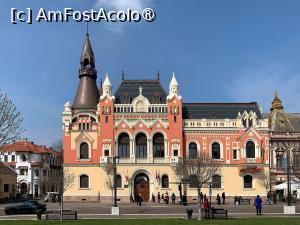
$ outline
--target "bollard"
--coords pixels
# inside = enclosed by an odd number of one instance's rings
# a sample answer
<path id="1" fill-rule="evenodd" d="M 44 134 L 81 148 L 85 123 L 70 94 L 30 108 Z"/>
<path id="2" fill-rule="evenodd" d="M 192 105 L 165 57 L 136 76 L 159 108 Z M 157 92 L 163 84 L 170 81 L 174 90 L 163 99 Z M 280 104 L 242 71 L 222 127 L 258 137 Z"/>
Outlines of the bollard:
<path id="1" fill-rule="evenodd" d="M 37 210 L 36 212 L 37 216 L 37 220 L 41 220 L 42 218 L 42 210 Z"/>

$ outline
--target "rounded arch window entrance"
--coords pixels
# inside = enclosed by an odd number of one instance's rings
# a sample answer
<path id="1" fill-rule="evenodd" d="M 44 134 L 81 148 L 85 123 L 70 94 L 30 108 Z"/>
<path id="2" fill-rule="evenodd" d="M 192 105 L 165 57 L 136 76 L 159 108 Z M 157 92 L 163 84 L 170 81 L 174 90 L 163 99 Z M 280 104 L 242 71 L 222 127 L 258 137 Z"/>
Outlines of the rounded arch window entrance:
<path id="1" fill-rule="evenodd" d="M 153 137 L 153 154 L 154 158 L 164 158 L 164 136 L 160 133 L 156 133 Z"/>
<path id="2" fill-rule="evenodd" d="M 126 133 L 122 133 L 119 135 L 118 142 L 118 156 L 121 158 L 129 158 L 130 152 L 129 135 Z"/>
<path id="3" fill-rule="evenodd" d="M 141 195 L 143 203 L 144 202 L 148 202 L 150 197 L 150 193 L 149 178 L 147 174 L 145 173 L 140 173 L 136 175 L 134 179 L 134 198 L 136 202 L 138 195 Z"/>
<path id="4" fill-rule="evenodd" d="M 145 134 L 143 133 L 139 133 L 136 137 L 135 139 L 136 143 L 136 158 L 147 158 L 147 138 Z"/>
<path id="5" fill-rule="evenodd" d="M 255 145 L 253 141 L 248 141 L 246 144 L 246 158 L 255 158 Z"/>

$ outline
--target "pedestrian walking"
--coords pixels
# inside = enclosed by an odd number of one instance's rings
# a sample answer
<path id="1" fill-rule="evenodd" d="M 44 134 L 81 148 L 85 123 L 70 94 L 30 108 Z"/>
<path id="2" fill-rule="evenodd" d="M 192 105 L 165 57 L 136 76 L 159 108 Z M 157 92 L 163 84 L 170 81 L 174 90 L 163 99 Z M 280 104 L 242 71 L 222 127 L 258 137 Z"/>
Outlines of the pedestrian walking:
<path id="1" fill-rule="evenodd" d="M 164 204 L 165 201 L 165 196 L 163 192 L 161 199 Z"/>
<path id="2" fill-rule="evenodd" d="M 270 190 L 267 194 L 266 204 L 269 205 L 271 205 L 272 204 L 271 199 L 271 195 Z"/>
<path id="3" fill-rule="evenodd" d="M 167 191 L 165 194 L 165 203 L 168 204 L 169 202 L 169 196 Z"/>
<path id="4" fill-rule="evenodd" d="M 138 205 L 141 206 L 142 204 L 142 197 L 140 192 L 138 199 Z"/>
<path id="5" fill-rule="evenodd" d="M 158 191 L 157 198 L 158 203 L 160 203 L 161 199 L 160 191 L 159 193 Z"/>
<path id="6" fill-rule="evenodd" d="M 225 192 L 223 192 L 222 195 L 222 203 L 225 204 L 226 196 L 225 197 Z"/>
<path id="7" fill-rule="evenodd" d="M 202 192 L 200 192 L 200 203 L 203 204 L 203 199 L 204 197 Z"/>
<path id="8" fill-rule="evenodd" d="M 255 199 L 254 204 L 256 208 L 256 211 L 257 215 L 263 215 L 261 214 L 262 208 L 262 200 L 258 194 L 257 197 Z"/>
<path id="9" fill-rule="evenodd" d="M 205 214 L 205 218 L 208 219 L 210 218 L 210 204 L 207 198 L 205 196 L 204 200 L 204 204 Z"/>
<path id="10" fill-rule="evenodd" d="M 176 196 L 174 192 L 173 192 L 171 196 L 172 202 L 172 204 L 175 204 L 176 200 Z"/>
<path id="11" fill-rule="evenodd" d="M 217 194 L 217 196 L 216 200 L 218 205 L 220 205 L 221 199 L 219 194 Z"/>

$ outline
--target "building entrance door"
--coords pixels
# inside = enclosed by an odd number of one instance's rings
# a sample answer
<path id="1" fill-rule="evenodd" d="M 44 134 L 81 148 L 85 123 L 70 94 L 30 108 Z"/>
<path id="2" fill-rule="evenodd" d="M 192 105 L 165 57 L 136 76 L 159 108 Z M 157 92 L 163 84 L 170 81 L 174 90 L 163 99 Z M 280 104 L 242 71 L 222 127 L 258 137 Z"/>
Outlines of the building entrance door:
<path id="1" fill-rule="evenodd" d="M 137 175 L 134 180 L 134 197 L 136 201 L 139 194 L 141 194 L 142 200 L 144 202 L 148 202 L 149 200 L 149 178 L 145 173 L 141 173 Z"/>

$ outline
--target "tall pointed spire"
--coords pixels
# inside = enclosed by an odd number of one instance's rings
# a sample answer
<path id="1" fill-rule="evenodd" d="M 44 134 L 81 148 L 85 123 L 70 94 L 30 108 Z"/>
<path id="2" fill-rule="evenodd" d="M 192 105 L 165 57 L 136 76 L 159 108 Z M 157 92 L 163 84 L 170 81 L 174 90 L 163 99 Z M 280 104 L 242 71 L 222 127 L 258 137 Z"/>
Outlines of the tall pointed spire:
<path id="1" fill-rule="evenodd" d="M 271 111 L 275 109 L 283 109 L 282 102 L 279 97 L 278 90 L 276 90 L 275 93 L 274 100 L 273 98 L 272 104 Z"/>
<path id="2" fill-rule="evenodd" d="M 89 38 L 88 29 L 87 27 L 87 31 L 85 40 L 81 55 L 80 61 L 80 65 L 79 74 L 80 81 L 75 98 L 73 104 L 73 109 L 97 109 L 97 105 L 99 100 L 99 93 L 96 82 L 97 76 L 97 72 L 95 68 L 95 61 L 93 52 L 91 44 Z"/>
<path id="3" fill-rule="evenodd" d="M 85 41 L 82 51 L 80 61 L 81 66 L 88 66 L 92 68 L 95 68 L 95 60 L 94 55 L 89 38 L 88 28 L 88 24 L 87 26 L 87 29 Z"/>

